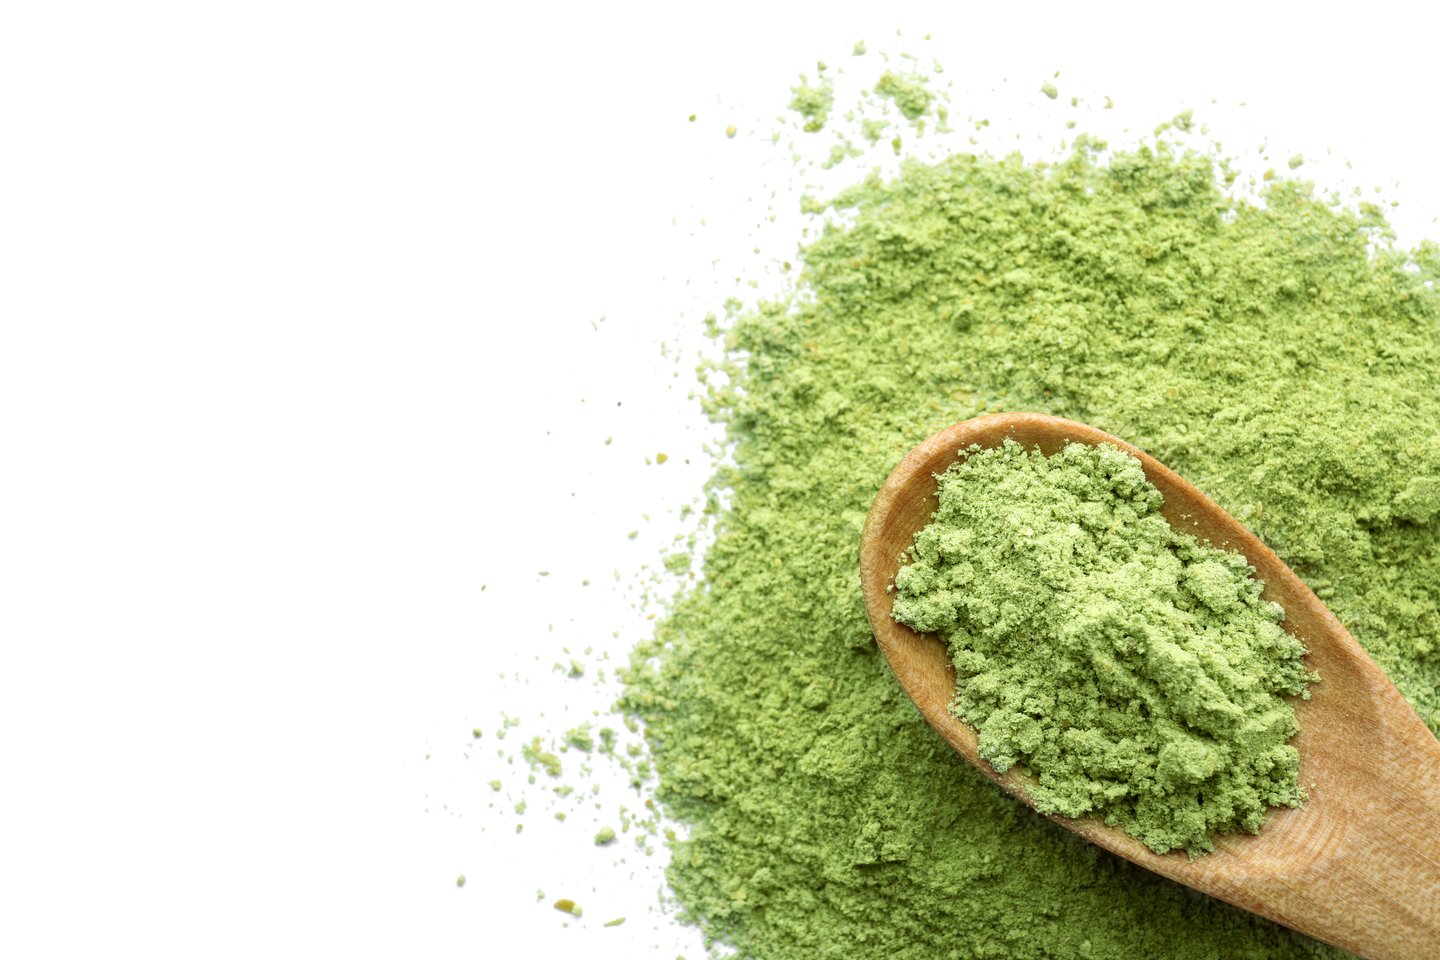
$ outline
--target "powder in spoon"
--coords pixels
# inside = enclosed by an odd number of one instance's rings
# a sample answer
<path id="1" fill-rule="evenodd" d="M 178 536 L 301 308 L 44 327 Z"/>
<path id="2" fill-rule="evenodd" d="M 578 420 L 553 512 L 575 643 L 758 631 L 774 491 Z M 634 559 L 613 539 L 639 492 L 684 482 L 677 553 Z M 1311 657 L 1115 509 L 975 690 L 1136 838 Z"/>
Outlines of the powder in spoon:
<path id="1" fill-rule="evenodd" d="M 1139 460 L 1113 447 L 1070 443 L 1050 458 L 1008 439 L 1000 448 L 970 451 L 938 478 L 938 509 L 915 541 L 895 581 L 894 618 L 946 641 L 958 675 L 952 713 L 978 730 L 979 752 L 1000 773 L 1020 764 L 1031 776 L 1029 790 L 1037 810 L 1069 817 L 1100 816 L 1160 853 L 1182 847 L 1193 854 L 1212 849 L 1211 834 L 1238 829 L 1258 832 L 1267 807 L 1299 804 L 1298 753 L 1287 742 L 1297 730 L 1295 711 L 1282 697 L 1303 692 L 1307 681 L 1303 644 L 1279 627 L 1284 610 L 1260 598 L 1262 586 L 1242 555 L 1210 547 L 1171 527 L 1159 511 L 1163 496 L 1146 478 Z"/>

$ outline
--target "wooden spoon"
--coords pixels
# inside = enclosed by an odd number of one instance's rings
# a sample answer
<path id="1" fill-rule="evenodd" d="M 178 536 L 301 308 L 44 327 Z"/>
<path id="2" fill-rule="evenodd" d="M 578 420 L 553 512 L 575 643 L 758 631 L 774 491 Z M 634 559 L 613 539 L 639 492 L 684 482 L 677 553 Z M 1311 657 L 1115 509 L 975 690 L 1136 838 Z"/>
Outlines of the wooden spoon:
<path id="1" fill-rule="evenodd" d="M 1050 818 L 1106 849 L 1166 877 L 1373 960 L 1435 960 L 1440 957 L 1440 744 L 1390 681 L 1310 589 L 1250 531 L 1177 474 L 1133 446 L 1093 427 L 1045 415 L 1010 413 L 979 417 L 942 430 L 913 449 L 889 476 L 870 510 L 862 535 L 861 570 L 864 595 L 875 637 L 900 683 L 928 721 L 953 748 L 1013 796 L 1031 803 L 1020 768 L 999 775 L 979 754 L 976 732 L 948 712 L 955 693 L 955 672 L 942 641 L 894 622 L 889 588 L 916 533 L 927 524 L 936 507 L 936 478 L 972 443 L 988 449 L 1008 438 L 1051 455 L 1069 441 L 1112 444 L 1139 459 L 1148 478 L 1164 496 L 1163 514 L 1173 527 L 1245 555 L 1265 585 L 1263 596 L 1285 608 L 1284 628 L 1308 645 L 1307 665 L 1321 674 L 1308 699 L 1291 698 L 1299 719 L 1300 782 L 1310 795 L 1300 808 L 1271 809 L 1260 833 L 1217 836 L 1214 852 L 1191 861 L 1182 851 L 1159 856 L 1127 834 L 1096 819 Z"/>

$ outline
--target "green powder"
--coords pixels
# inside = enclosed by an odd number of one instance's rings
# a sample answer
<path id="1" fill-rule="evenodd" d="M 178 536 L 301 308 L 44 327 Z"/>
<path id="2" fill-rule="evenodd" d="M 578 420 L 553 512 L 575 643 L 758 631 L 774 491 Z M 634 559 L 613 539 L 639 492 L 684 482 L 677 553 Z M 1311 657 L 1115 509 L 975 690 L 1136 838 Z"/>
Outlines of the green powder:
<path id="1" fill-rule="evenodd" d="M 1297 729 L 1295 713 L 1282 697 L 1305 689 L 1304 647 L 1278 626 L 1284 611 L 1260 599 L 1262 587 L 1243 556 L 1209 547 L 1172 528 L 1160 513 L 1162 494 L 1146 480 L 1140 461 L 1112 447 L 1070 444 L 1050 459 L 1007 439 L 1002 447 L 966 455 L 938 479 L 938 508 L 895 579 L 894 619 L 946 641 L 958 674 L 952 713 L 978 730 L 980 754 L 1001 773 L 1020 763 L 1034 778 L 1029 790 L 1038 810 L 1070 817 L 1101 816 L 1161 853 L 1177 848 L 1209 851 L 1211 833 L 1238 828 L 1258 832 L 1267 806 L 1299 804 L 1298 754 L 1287 742 Z"/>
<path id="2" fill-rule="evenodd" d="M 990 410 L 1035 410 L 1090 423 L 1133 442 L 1179 472 L 1262 537 L 1329 605 L 1435 729 L 1440 720 L 1440 297 L 1433 288 L 1440 261 L 1433 246 L 1411 254 L 1390 249 L 1379 213 L 1338 212 L 1286 178 L 1267 185 L 1263 209 L 1226 200 L 1211 159 L 1149 147 L 1103 160 L 1087 143 L 1051 165 L 960 155 L 858 185 L 835 201 L 849 216 L 808 243 L 796 296 L 720 322 L 730 363 L 705 403 L 728 430 L 734 455 L 713 482 L 725 505 L 696 581 L 633 660 L 625 705 L 645 721 L 664 807 L 689 828 L 673 844 L 669 879 L 684 915 L 746 956 L 775 960 L 1081 957 L 1256 960 L 1338 956 L 1331 949 L 1108 855 L 1004 794 L 940 740 L 901 691 L 873 643 L 858 585 L 858 543 L 866 511 L 886 475 L 910 448 L 933 431 Z"/>
<path id="3" fill-rule="evenodd" d="M 791 109 L 801 114 L 806 121 L 802 129 L 808 132 L 817 132 L 823 129 L 834 101 L 833 82 L 822 75 L 813 86 L 806 77 L 802 75 L 799 84 L 792 88 L 793 98 L 789 105 Z"/>
<path id="4" fill-rule="evenodd" d="M 912 121 L 929 112 L 935 95 L 927 88 L 925 78 L 917 76 L 909 76 L 897 74 L 892 71 L 886 71 L 879 79 L 874 88 L 876 93 L 894 101 L 897 107 L 906 118 Z"/>
<path id="5" fill-rule="evenodd" d="M 590 724 L 587 723 L 566 732 L 563 736 L 564 743 L 568 746 L 584 752 L 588 752 L 594 749 L 595 743 L 591 730 Z"/>
<path id="6" fill-rule="evenodd" d="M 532 769 L 542 769 L 552 777 L 558 777 L 562 772 L 561 761 L 557 755 L 543 749 L 541 738 L 537 736 L 529 743 L 522 746 L 522 756 L 530 765 Z"/>

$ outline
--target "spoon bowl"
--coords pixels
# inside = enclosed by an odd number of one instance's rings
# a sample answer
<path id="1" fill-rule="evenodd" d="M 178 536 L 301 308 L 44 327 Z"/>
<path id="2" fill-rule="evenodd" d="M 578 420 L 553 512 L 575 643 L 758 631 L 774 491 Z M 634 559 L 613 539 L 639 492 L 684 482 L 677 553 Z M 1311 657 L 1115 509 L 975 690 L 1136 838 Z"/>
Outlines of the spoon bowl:
<path id="1" fill-rule="evenodd" d="M 1069 442 L 1109 443 L 1140 460 L 1148 480 L 1164 495 L 1163 514 L 1174 528 L 1245 556 L 1264 585 L 1263 597 L 1285 609 L 1283 628 L 1306 643 L 1308 668 L 1320 674 L 1307 699 L 1291 698 L 1301 729 L 1292 742 L 1300 754 L 1300 783 L 1309 796 L 1300 807 L 1271 809 L 1259 834 L 1234 833 L 1216 836 L 1214 852 L 1192 860 L 1181 851 L 1158 855 L 1136 839 L 1096 818 L 1053 820 L 1103 848 L 1176 881 L 1372 960 L 1432 960 L 1440 956 L 1440 743 L 1391 682 L 1313 592 L 1249 530 L 1173 471 L 1124 441 L 1085 424 L 1037 414 L 1009 413 L 979 417 L 944 429 L 915 447 L 893 471 L 872 504 L 861 539 L 862 588 L 875 638 L 900 683 L 925 718 L 955 750 L 1013 796 L 1030 805 L 1025 772 L 1017 767 L 1000 775 L 979 754 L 977 732 L 948 712 L 955 693 L 955 672 L 943 642 L 894 621 L 891 587 L 905 552 L 936 510 L 936 480 L 972 443 L 990 449 L 1008 438 L 1051 456 Z"/>

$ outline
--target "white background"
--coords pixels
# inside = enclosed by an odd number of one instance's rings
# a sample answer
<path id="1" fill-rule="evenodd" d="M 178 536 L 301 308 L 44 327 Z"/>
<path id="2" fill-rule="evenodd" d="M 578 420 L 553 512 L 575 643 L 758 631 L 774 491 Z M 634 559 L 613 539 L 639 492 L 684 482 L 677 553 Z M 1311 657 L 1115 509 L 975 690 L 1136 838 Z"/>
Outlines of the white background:
<path id="1" fill-rule="evenodd" d="M 883 65 L 846 59 L 854 40 L 943 60 L 956 114 L 998 110 L 983 146 L 1043 153 L 1062 135 L 1068 96 L 1115 97 L 1116 112 L 1073 114 L 1122 141 L 1189 106 L 1235 152 L 1316 158 L 1302 171 L 1323 183 L 1381 185 L 1403 239 L 1437 235 L 1435 17 L 1375 3 L 1279 15 L 1256 5 L 1175 6 L 880 4 L 654 6 L 393 3 L 77 4 L 7 3 L 0 14 L 0 818 L 0 955 L 33 957 L 144 951 L 147 955 L 698 956 L 698 936 L 657 909 L 660 856 L 589 842 L 627 797 L 622 783 L 598 768 L 602 807 L 556 823 L 551 800 L 496 750 L 586 719 L 616 692 L 594 679 L 647 631 L 649 573 L 711 469 L 702 445 L 716 434 L 688 399 L 701 316 L 724 298 L 772 290 L 801 236 L 795 201 L 805 174 L 769 138 L 796 76 L 821 57 L 871 81 Z M 586 907 L 578 923 L 537 902 L 536 887 Z M 588 664 L 579 682 L 550 670 L 567 645 Z M 523 723 L 503 745 L 492 738 L 503 711 Z M 1033 92 L 1058 69 L 1061 102 Z"/>

